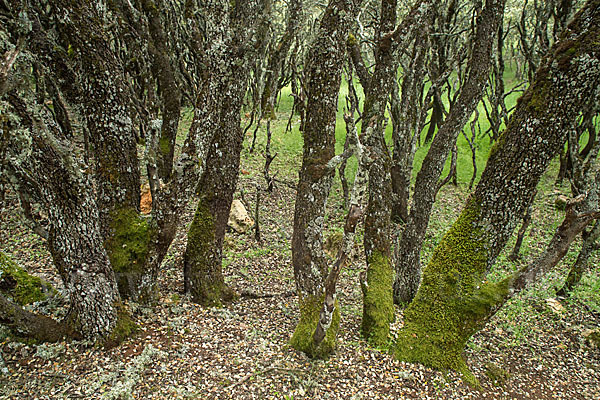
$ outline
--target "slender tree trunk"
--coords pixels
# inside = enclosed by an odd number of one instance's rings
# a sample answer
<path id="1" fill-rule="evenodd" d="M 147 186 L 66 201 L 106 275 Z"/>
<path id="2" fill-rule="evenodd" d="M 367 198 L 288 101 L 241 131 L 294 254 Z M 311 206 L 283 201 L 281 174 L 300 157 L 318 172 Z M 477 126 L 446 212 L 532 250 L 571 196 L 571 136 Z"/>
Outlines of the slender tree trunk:
<path id="1" fill-rule="evenodd" d="M 162 118 L 161 133 L 159 143 L 159 155 L 157 159 L 158 174 L 161 179 L 166 182 L 170 180 L 173 167 L 175 144 L 179 123 L 181 103 L 181 94 L 169 56 L 168 41 L 160 17 L 161 11 L 153 0 L 142 0 L 142 7 L 148 19 L 149 31 L 152 40 L 149 46 L 149 51 L 153 60 L 153 71 L 159 85 Z"/>
<path id="2" fill-rule="evenodd" d="M 281 39 L 269 56 L 266 73 L 264 89 L 261 96 L 261 115 L 267 115 L 270 119 L 274 114 L 275 100 L 279 91 L 279 81 L 284 64 L 288 53 L 296 37 L 301 22 L 303 1 L 301 0 L 291 0 L 288 6 L 286 29 Z"/>
<path id="3" fill-rule="evenodd" d="M 474 380 L 461 356 L 466 342 L 482 325 L 496 306 L 504 301 L 509 292 L 513 278 L 508 278 L 498 283 L 486 282 L 486 275 L 511 235 L 521 216 L 530 203 L 537 184 L 550 161 L 564 144 L 568 132 L 573 129 L 580 112 L 588 102 L 598 102 L 600 78 L 600 43 L 589 39 L 600 35 L 600 0 L 590 0 L 577 15 L 563 36 L 564 40 L 553 46 L 551 53 L 536 74 L 533 84 L 519 101 L 506 130 L 492 149 L 487 166 L 477 187 L 468 200 L 460 216 L 436 248 L 430 262 L 426 268 L 422 283 L 414 300 L 405 311 L 405 324 L 398 337 L 396 356 L 403 360 L 422 363 L 435 368 L 461 370 L 470 380 Z"/>
<path id="4" fill-rule="evenodd" d="M 256 26 L 248 23 L 258 15 L 262 18 L 268 18 L 267 12 L 270 8 L 270 0 L 243 4 L 237 2 L 230 4 L 225 1 L 217 1 L 205 7 L 212 7 L 214 21 L 207 28 L 211 45 L 207 55 L 211 58 L 210 76 L 204 88 L 201 114 L 204 120 L 200 121 L 213 135 L 212 143 L 208 150 L 205 169 L 198 185 L 199 200 L 195 215 L 188 233 L 188 241 L 184 257 L 184 271 L 185 291 L 191 293 L 193 300 L 205 306 L 220 306 L 222 301 L 231 301 L 236 295 L 224 282 L 222 271 L 222 258 L 223 242 L 231 205 L 238 177 L 243 134 L 240 118 L 243 98 L 246 91 L 249 71 L 249 58 L 253 54 L 247 44 L 251 39 Z"/>
<path id="5" fill-rule="evenodd" d="M 326 358 L 335 348 L 335 338 L 339 325 L 339 307 L 335 306 L 324 338 L 315 349 L 313 339 L 324 298 L 324 286 L 328 271 L 322 243 L 322 233 L 324 221 L 325 208 L 336 166 L 328 165 L 335 155 L 335 126 L 337 106 L 345 48 L 349 25 L 353 15 L 354 5 L 352 0 L 330 0 L 320 23 L 319 31 L 310 49 L 305 73 L 306 79 L 307 100 L 303 130 L 304 144 L 303 157 L 296 197 L 292 243 L 292 259 L 300 309 L 300 319 L 291 340 L 291 346 L 313 357 Z"/>
<path id="6" fill-rule="evenodd" d="M 469 75 L 466 83 L 462 88 L 456 104 L 452 108 L 447 118 L 435 137 L 419 172 L 417 176 L 411 208 L 407 224 L 402 234 L 396 262 L 396 278 L 394 284 L 394 302 L 406 304 L 411 301 L 417 291 L 421 278 L 420 253 L 427 228 L 431 211 L 437 192 L 438 187 L 437 183 L 440 178 L 448 154 L 454 145 L 462 129 L 477 106 L 482 97 L 487 83 L 494 40 L 503 16 L 505 0 L 487 0 L 485 8 L 478 18 L 473 51 L 468 65 Z"/>
<path id="7" fill-rule="evenodd" d="M 365 153 L 360 160 L 362 169 L 368 174 L 368 201 L 366 209 L 364 246 L 367 263 L 366 281 L 363 287 L 363 312 L 361 326 L 362 335 L 376 345 L 383 345 L 388 341 L 389 327 L 394 318 L 394 311 L 392 295 L 393 272 L 391 260 L 390 238 L 391 199 L 392 193 L 390 169 L 391 159 L 384 137 L 386 124 L 385 111 L 398 68 L 398 63 L 395 51 L 402 38 L 394 38 L 394 44 L 384 35 L 394 29 L 396 22 L 397 0 L 382 0 L 381 5 L 381 15 L 378 30 L 378 44 L 375 57 L 376 66 L 366 93 L 363 115 L 364 120 L 361 135 Z M 408 32 L 410 18 L 406 18 L 401 28 Z M 411 17 L 415 15 L 421 7 L 414 7 Z"/>
<path id="8" fill-rule="evenodd" d="M 557 296 L 565 297 L 579 284 L 584 273 L 589 269 L 589 258 L 593 251 L 599 250 L 598 240 L 600 237 L 600 224 L 597 220 L 589 233 L 583 233 L 584 241 L 582 247 L 576 260 L 571 267 L 563 286 L 557 291 Z"/>

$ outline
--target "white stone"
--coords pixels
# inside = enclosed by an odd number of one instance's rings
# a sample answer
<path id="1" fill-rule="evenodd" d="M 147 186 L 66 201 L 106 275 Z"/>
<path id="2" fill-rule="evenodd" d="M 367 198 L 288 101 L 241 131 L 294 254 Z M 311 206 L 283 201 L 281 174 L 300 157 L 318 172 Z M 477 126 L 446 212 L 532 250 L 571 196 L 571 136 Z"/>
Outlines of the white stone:
<path id="1" fill-rule="evenodd" d="M 228 222 L 228 226 L 234 230 L 239 233 L 245 233 L 253 227 L 254 221 L 250 217 L 245 207 L 241 201 L 236 199 L 232 202 L 230 214 Z"/>

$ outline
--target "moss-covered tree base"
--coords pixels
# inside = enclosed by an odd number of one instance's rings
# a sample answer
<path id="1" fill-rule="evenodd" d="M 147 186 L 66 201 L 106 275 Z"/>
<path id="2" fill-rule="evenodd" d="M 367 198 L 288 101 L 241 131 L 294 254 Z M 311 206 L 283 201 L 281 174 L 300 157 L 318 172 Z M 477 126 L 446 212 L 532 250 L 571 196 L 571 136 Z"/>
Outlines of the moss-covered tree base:
<path id="1" fill-rule="evenodd" d="M 462 373 L 465 381 L 476 386 L 479 384 L 467 367 L 462 355 L 466 343 L 490 315 L 491 309 L 502 301 L 508 293 L 510 279 L 495 283 L 484 281 L 487 264 L 487 242 L 475 224 L 480 211 L 476 201 L 471 200 L 467 205 L 458 219 L 436 248 L 431 261 L 424 270 L 422 283 L 415 298 L 404 312 L 404 326 L 399 334 L 395 351 L 395 355 L 398 359 L 409 362 L 417 362 L 436 369 L 445 370 L 451 369 Z"/>
<path id="2" fill-rule="evenodd" d="M 44 301 L 49 295 L 53 295 L 57 292 L 50 284 L 38 277 L 29 274 L 22 268 L 13 261 L 5 254 L 0 251 L 0 292 L 20 305 L 24 305 L 39 301 Z"/>
<path id="3" fill-rule="evenodd" d="M 368 260 L 368 266 L 366 284 L 362 286 L 364 298 L 363 299 L 363 315 L 361 327 L 361 333 L 372 345 L 382 347 L 388 345 L 390 326 L 394 319 L 393 288 L 394 273 L 390 258 L 378 252 L 374 252 Z"/>
<path id="4" fill-rule="evenodd" d="M 335 349 L 336 343 L 336 337 L 339 329 L 340 317 L 339 305 L 336 299 L 332 321 L 322 342 L 315 348 L 313 337 L 320 317 L 321 308 L 323 307 L 324 295 L 319 297 L 313 296 L 306 296 L 300 300 L 300 319 L 298 324 L 290 341 L 290 345 L 295 349 L 304 352 L 309 358 L 326 359 L 332 354 Z"/>
<path id="5" fill-rule="evenodd" d="M 226 304 L 233 302 L 239 298 L 239 294 L 224 283 L 220 283 L 212 285 L 207 284 L 193 294 L 192 299 L 195 303 L 199 304 L 204 307 L 215 307 L 219 308 Z"/>
<path id="6" fill-rule="evenodd" d="M 105 347 L 110 348 L 117 346 L 137 331 L 138 327 L 132 319 L 124 304 L 118 303 L 114 306 L 117 313 L 117 321 L 109 336 L 102 343 Z"/>
<path id="7" fill-rule="evenodd" d="M 148 255 L 152 229 L 148 219 L 140 215 L 137 210 L 129 208 L 123 208 L 112 212 L 111 217 L 111 234 L 104 245 L 106 249 L 115 273 L 120 294 L 122 298 L 131 299 L 141 302 L 150 302 L 159 296 L 150 288 L 142 288 L 143 269 Z"/>

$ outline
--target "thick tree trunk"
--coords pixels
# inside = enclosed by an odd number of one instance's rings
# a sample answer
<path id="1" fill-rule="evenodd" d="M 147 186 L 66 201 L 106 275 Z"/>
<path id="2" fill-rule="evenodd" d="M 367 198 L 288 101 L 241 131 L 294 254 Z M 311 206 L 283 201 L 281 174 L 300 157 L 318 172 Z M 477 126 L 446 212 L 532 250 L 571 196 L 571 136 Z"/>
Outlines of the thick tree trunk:
<path id="1" fill-rule="evenodd" d="M 114 268 L 122 295 L 134 298 L 143 273 L 141 269 L 148 251 L 147 222 L 139 216 L 140 188 L 140 174 L 135 137 L 125 97 L 126 86 L 117 61 L 104 35 L 94 10 L 84 4 L 75 2 L 60 5 L 62 12 L 69 16 L 58 28 L 60 40 L 65 47 L 73 50 L 75 61 L 75 69 L 63 53 L 55 51 L 53 39 L 47 34 L 42 10 L 36 16 L 29 43 L 32 49 L 52 67 L 55 80 L 71 105 L 80 105 L 85 118 L 88 137 L 93 148 L 94 162 L 95 194 L 99 225 L 103 243 Z M 112 80 L 96 79 L 97 76 L 113 76 Z"/>
<path id="2" fill-rule="evenodd" d="M 494 38 L 502 21 L 505 0 L 487 0 L 485 8 L 478 18 L 473 50 L 468 66 L 469 73 L 467 81 L 462 88 L 457 101 L 452 108 L 447 118 L 435 137 L 417 176 L 411 208 L 407 224 L 403 232 L 395 262 L 396 274 L 394 285 L 394 302 L 406 304 L 411 301 L 417 291 L 421 278 L 420 254 L 436 194 L 439 187 L 438 182 L 448 155 L 455 143 L 460 132 L 477 106 L 484 93 L 484 89 L 487 84 Z"/>
<path id="3" fill-rule="evenodd" d="M 70 303 L 69 315 L 67 320 L 70 326 L 85 337 L 94 339 L 107 338 L 121 328 L 120 319 L 124 322 L 128 321 L 126 314 L 119 315 L 118 310 L 120 299 L 112 267 L 103 246 L 98 221 L 98 211 L 88 178 L 81 172 L 80 167 L 47 128 L 45 120 L 50 120 L 44 109 L 30 109 L 25 102 L 12 93 L 8 98 L 22 124 L 35 132 L 31 139 L 31 151 L 26 169 L 16 163 L 13 167 L 12 174 L 19 179 L 19 190 L 44 205 L 49 218 L 48 246 L 69 295 Z"/>
<path id="4" fill-rule="evenodd" d="M 315 349 L 313 339 L 324 298 L 324 286 L 328 271 L 326 260 L 322 246 L 322 236 L 325 208 L 335 171 L 335 166 L 328 165 L 335 155 L 335 130 L 337 106 L 345 46 L 349 25 L 353 14 L 354 4 L 352 0 L 331 0 L 328 5 L 321 20 L 318 34 L 311 47 L 306 68 L 307 106 L 306 104 L 303 132 L 304 142 L 303 157 L 296 197 L 292 243 L 292 259 L 300 309 L 300 320 L 291 339 L 291 346 L 313 357 L 326 358 L 335 348 L 335 338 L 339 325 L 339 309 L 337 305 L 332 312 L 332 321 L 329 325 L 324 339 Z"/>
<path id="5" fill-rule="evenodd" d="M 462 356 L 465 343 L 485 322 L 496 305 L 503 302 L 511 286 L 511 278 L 495 283 L 486 282 L 486 275 L 501 250 L 505 245 L 524 211 L 529 206 L 538 181 L 550 161 L 564 144 L 568 132 L 573 129 L 578 115 L 588 102 L 598 102 L 600 78 L 600 42 L 591 39 L 600 35 L 600 0 L 590 0 L 577 15 L 563 36 L 563 40 L 552 48 L 551 53 L 537 73 L 533 84 L 519 101 L 506 130 L 492 149 L 488 164 L 478 185 L 458 219 L 434 251 L 432 259 L 425 270 L 422 284 L 414 300 L 405 311 L 405 325 L 399 335 L 395 356 L 403 360 L 422 363 L 436 368 L 461 370 L 471 378 Z"/>

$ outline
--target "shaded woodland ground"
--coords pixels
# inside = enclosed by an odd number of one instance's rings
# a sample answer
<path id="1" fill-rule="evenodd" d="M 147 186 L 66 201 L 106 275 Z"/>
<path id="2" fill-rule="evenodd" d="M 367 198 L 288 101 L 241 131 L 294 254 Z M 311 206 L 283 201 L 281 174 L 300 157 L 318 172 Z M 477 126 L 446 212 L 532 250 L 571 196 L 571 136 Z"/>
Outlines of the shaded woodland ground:
<path id="1" fill-rule="evenodd" d="M 244 200 L 253 216 L 257 186 L 261 191 L 259 221 L 261 241 L 257 242 L 253 234 L 226 233 L 223 269 L 227 283 L 242 296 L 237 302 L 223 308 L 202 308 L 183 295 L 182 254 L 185 248 L 186 230 L 181 228 L 159 275 L 160 301 L 156 308 L 127 303 L 139 331 L 116 348 L 106 349 L 75 341 L 41 345 L 19 343 L 2 335 L 0 345 L 8 373 L 0 375 L 0 398 L 13 399 L 129 398 L 310 399 L 425 398 L 570 399 L 595 399 L 600 397 L 600 351 L 597 340 L 600 317 L 600 261 L 597 251 L 590 260 L 591 269 L 567 299 L 555 296 L 580 248 L 577 241 L 560 265 L 539 283 L 515 297 L 467 344 L 466 362 L 481 383 L 481 391 L 467 386 L 455 372 L 438 372 L 422 366 L 395 361 L 386 348 L 371 348 L 359 334 L 362 303 L 358 275 L 366 263 L 358 246 L 351 266 L 342 270 L 338 291 L 342 317 L 337 352 L 327 361 L 310 360 L 287 344 L 298 320 L 290 252 L 295 192 L 286 182 L 294 184 L 301 160 L 302 142 L 295 118 L 292 132 L 284 133 L 289 103 L 284 95 L 277 121 L 273 122 L 272 154 L 277 154 L 269 170 L 279 179 L 272 193 L 267 193 L 263 175 L 265 135 L 260 129 L 255 153 L 248 152 L 251 135 L 245 138 L 240 178 L 235 197 Z M 507 259 L 516 238 L 509 241 L 492 274 L 498 278 L 526 263 L 542 250 L 565 214 L 554 206 L 557 195 L 569 193 L 568 186 L 554 187 L 559 161 L 555 160 L 541 181 L 533 208 L 532 221 L 521 250 L 522 258 L 513 263 Z M 24 226 L 14 193 L 7 193 L 7 207 L 1 211 L 0 249 L 32 273 L 62 287 L 43 243 Z M 422 258 L 426 263 L 434 246 L 457 217 L 467 195 L 470 172 L 469 149 L 459 141 L 458 186 L 446 185 L 437 197 Z M 328 205 L 326 238 L 340 235 L 345 214 L 339 181 L 337 176 Z M 33 309 L 59 317 L 65 310 L 65 304 L 34 304 Z M 398 307 L 391 337 L 402 325 L 402 313 Z M 194 206 L 189 204 L 183 226 L 190 225 Z M 338 148 L 343 142 L 343 125 L 338 126 Z M 479 151 L 483 167 L 487 149 Z"/>

